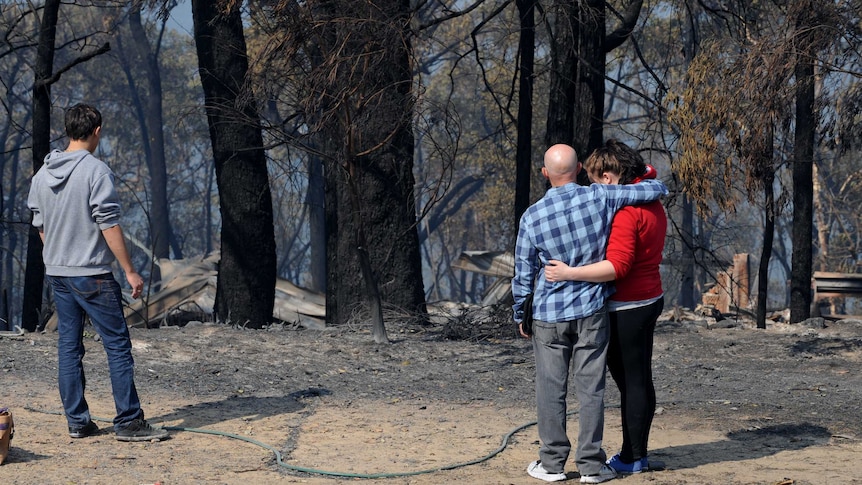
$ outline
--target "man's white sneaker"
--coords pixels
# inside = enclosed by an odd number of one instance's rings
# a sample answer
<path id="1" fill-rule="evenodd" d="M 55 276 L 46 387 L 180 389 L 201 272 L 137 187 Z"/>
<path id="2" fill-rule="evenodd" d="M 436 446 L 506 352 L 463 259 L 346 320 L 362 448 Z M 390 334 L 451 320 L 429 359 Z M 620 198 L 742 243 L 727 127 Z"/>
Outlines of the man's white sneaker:
<path id="1" fill-rule="evenodd" d="M 565 472 L 552 473 L 548 472 L 543 466 L 540 461 L 533 461 L 527 468 L 527 473 L 531 476 L 535 478 L 549 482 L 562 481 L 567 479 Z"/>
<path id="2" fill-rule="evenodd" d="M 601 483 L 612 480 L 617 477 L 616 473 L 613 469 L 604 464 L 597 474 L 581 475 L 580 483 Z"/>

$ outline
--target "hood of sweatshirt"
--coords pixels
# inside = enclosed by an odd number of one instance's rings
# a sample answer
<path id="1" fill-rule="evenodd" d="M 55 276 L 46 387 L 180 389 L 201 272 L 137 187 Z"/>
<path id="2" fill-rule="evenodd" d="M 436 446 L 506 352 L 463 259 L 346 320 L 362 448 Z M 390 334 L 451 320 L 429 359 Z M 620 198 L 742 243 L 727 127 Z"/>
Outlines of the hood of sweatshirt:
<path id="1" fill-rule="evenodd" d="M 70 152 L 58 150 L 53 150 L 44 158 L 44 169 L 45 169 L 47 185 L 52 188 L 56 188 L 64 184 L 78 164 L 87 156 L 91 153 L 86 150 L 78 150 Z"/>

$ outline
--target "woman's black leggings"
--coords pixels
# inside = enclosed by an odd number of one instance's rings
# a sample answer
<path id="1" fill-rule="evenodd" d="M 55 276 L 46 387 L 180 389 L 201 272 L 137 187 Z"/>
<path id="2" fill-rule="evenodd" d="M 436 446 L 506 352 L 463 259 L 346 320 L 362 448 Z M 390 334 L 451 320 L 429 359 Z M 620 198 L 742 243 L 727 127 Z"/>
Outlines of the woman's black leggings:
<path id="1" fill-rule="evenodd" d="M 623 437 L 620 459 L 628 464 L 647 456 L 648 440 L 656 405 L 656 398 L 652 375 L 653 336 L 657 319 L 663 309 L 663 297 L 652 304 L 634 309 L 610 312 L 610 338 L 607 361 L 610 372 L 619 389 L 621 396 L 621 413 Z"/>

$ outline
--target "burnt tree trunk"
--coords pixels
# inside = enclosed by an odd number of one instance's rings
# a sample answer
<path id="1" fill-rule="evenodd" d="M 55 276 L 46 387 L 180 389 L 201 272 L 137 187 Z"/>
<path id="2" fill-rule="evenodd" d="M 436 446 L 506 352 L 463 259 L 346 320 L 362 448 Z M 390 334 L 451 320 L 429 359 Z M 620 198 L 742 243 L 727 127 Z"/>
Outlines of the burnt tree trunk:
<path id="1" fill-rule="evenodd" d="M 143 110 L 142 131 L 146 135 L 145 144 L 148 148 L 147 164 L 150 176 L 150 208 L 149 213 L 150 237 L 154 258 L 169 258 L 171 233 L 167 192 L 167 174 L 165 150 L 161 75 L 158 59 L 158 53 L 161 35 L 154 48 L 152 47 L 142 24 L 140 3 L 130 9 L 129 23 L 136 52 L 140 60 L 147 88 L 143 97 Z M 155 266 L 153 278 L 158 285 L 160 276 Z M 176 256 L 181 258 L 182 254 Z"/>
<path id="2" fill-rule="evenodd" d="M 579 25 L 575 45 L 578 60 L 574 85 L 573 147 L 580 157 L 586 158 L 593 150 L 601 146 L 603 142 L 603 125 L 605 82 L 605 1 L 601 0 L 588 0 L 580 3 L 575 21 Z M 579 182 L 585 185 L 589 183 L 584 170 L 579 175 Z"/>
<path id="3" fill-rule="evenodd" d="M 756 323 L 758 329 L 766 329 L 766 317 L 768 296 L 769 268 L 769 263 L 772 253 L 772 246 L 774 238 L 775 226 L 775 197 L 773 185 L 774 174 L 767 174 L 764 178 L 764 190 L 766 207 L 765 216 L 765 223 L 763 237 L 763 244 L 758 273 L 758 292 L 756 314 Z"/>
<path id="4" fill-rule="evenodd" d="M 812 298 L 811 280 L 812 276 L 813 194 L 813 166 L 814 144 L 816 127 L 814 69 L 814 56 L 806 47 L 810 42 L 811 30 L 801 34 L 800 49 L 797 55 L 795 71 L 796 87 L 796 106 L 794 148 L 792 170 L 793 200 L 793 216 L 791 270 L 790 321 L 795 324 L 810 317 Z M 806 29 L 807 19 L 801 19 L 797 26 L 801 32 Z"/>
<path id="5" fill-rule="evenodd" d="M 693 310 L 696 306 L 695 290 L 696 282 L 695 277 L 696 263 L 695 218 L 694 207 L 689 197 L 684 192 L 681 196 L 682 200 L 681 208 L 682 214 L 682 222 L 679 234 L 682 244 L 681 251 L 683 255 L 682 258 L 684 265 L 681 271 L 681 279 L 679 303 L 681 307 Z"/>
<path id="6" fill-rule="evenodd" d="M 221 252 L 215 306 L 217 318 L 224 322 L 258 328 L 270 323 L 274 306 L 276 272 L 276 251 L 274 233 L 272 200 L 257 106 L 245 83 L 248 65 L 241 13 L 238 5 L 224 6 L 225 2 L 213 2 L 206 0 L 192 0 L 194 32 L 215 164 L 217 185 L 219 190 L 221 222 Z"/>
<path id="7" fill-rule="evenodd" d="M 763 230 L 763 242 L 758 271 L 758 291 L 755 316 L 757 329 L 766 329 L 766 316 L 768 296 L 769 271 L 769 263 L 771 259 L 774 239 L 776 212 L 776 206 L 774 185 L 775 171 L 773 160 L 774 142 L 774 130 L 771 123 L 763 127 L 764 133 L 760 139 L 759 147 L 754 150 L 753 176 L 761 182 L 764 193 L 765 223 Z"/>
<path id="8" fill-rule="evenodd" d="M 426 314 L 415 208 L 412 123 L 414 100 L 412 86 L 410 30 L 410 2 L 405 0 L 320 2 L 323 8 L 316 13 L 329 17 L 325 33 L 319 36 L 319 53 L 311 91 L 332 98 L 320 107 L 320 127 L 325 143 L 325 204 L 327 233 L 327 278 L 326 291 L 327 321 L 333 325 L 347 322 L 357 308 L 367 305 L 374 312 L 372 285 L 376 285 L 382 302 L 421 315 Z M 366 256 L 369 266 L 364 273 L 361 264 Z M 351 183 L 359 190 L 351 199 Z"/>
<path id="9" fill-rule="evenodd" d="M 40 32 L 34 69 L 34 75 L 32 133 L 33 175 L 41 168 L 45 157 L 50 152 L 50 122 L 51 116 L 50 81 L 53 69 L 55 38 L 60 4 L 60 0 L 46 0 L 42 13 Z M 28 331 L 35 331 L 40 323 L 45 268 L 42 256 L 43 245 L 38 232 L 34 227 L 29 226 L 27 255 L 22 310 L 22 328 Z"/>
<path id="10" fill-rule="evenodd" d="M 546 148 L 556 144 L 563 144 L 572 145 L 574 138 L 575 81 L 577 66 L 575 54 L 575 40 L 578 35 L 578 25 L 571 20 L 576 17 L 577 10 L 573 0 L 567 0 L 556 3 L 555 20 L 550 47 L 551 53 L 551 61 L 548 109 L 545 142 Z"/>
<path id="11" fill-rule="evenodd" d="M 319 156 L 311 154 L 308 160 L 308 186 L 306 196 L 306 206 L 308 211 L 310 251 L 310 261 L 309 268 L 311 285 L 309 289 L 320 292 L 326 292 L 326 230 L 324 164 Z"/>
<path id="12" fill-rule="evenodd" d="M 520 18 L 519 59 L 519 87 L 517 133 L 515 197 L 514 210 L 514 227 L 518 226 L 521 215 L 530 206 L 530 187 L 533 176 L 532 155 L 532 127 L 533 115 L 532 110 L 533 78 L 535 47 L 535 0 L 516 0 Z"/>
<path id="13" fill-rule="evenodd" d="M 546 140 L 547 144 L 564 143 L 572 146 L 580 158 L 584 158 L 603 143 L 603 124 L 605 85 L 605 55 L 622 44 L 631 34 L 636 24 L 643 4 L 643 0 L 631 0 L 626 3 L 620 17 L 620 26 L 610 34 L 606 35 L 606 16 L 607 2 L 603 0 L 565 0 L 558 5 L 551 46 L 551 69 L 548 122 Z M 583 171 L 579 175 L 579 182 L 583 184 L 590 183 Z"/>

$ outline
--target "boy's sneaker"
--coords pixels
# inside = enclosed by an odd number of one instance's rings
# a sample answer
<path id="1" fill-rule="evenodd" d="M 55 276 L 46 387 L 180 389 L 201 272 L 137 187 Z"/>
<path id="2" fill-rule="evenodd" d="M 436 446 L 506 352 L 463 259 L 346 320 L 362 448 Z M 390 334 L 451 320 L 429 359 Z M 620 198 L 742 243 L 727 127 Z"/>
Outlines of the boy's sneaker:
<path id="1" fill-rule="evenodd" d="M 581 475 L 580 483 L 601 483 L 612 480 L 618 476 L 615 471 L 607 465 L 603 465 L 599 472 L 595 474 L 585 475 Z"/>
<path id="2" fill-rule="evenodd" d="M 647 457 L 644 457 L 631 463 L 626 463 L 621 460 L 620 454 L 616 454 L 606 462 L 608 466 L 615 470 L 617 473 L 626 474 L 636 474 L 646 470 L 649 468 Z"/>
<path id="3" fill-rule="evenodd" d="M 169 435 L 168 431 L 159 427 L 153 427 L 143 419 L 135 419 L 127 426 L 115 432 L 115 439 L 121 441 L 133 442 L 148 441 L 158 441 L 167 438 Z"/>
<path id="4" fill-rule="evenodd" d="M 78 428 L 69 427 L 69 433 L 70 437 L 76 439 L 81 438 L 85 438 L 98 433 L 99 429 L 97 425 L 92 421 L 82 427 Z"/>
<path id="5" fill-rule="evenodd" d="M 540 461 L 534 461 L 526 468 L 529 475 L 535 478 L 549 482 L 562 481 L 567 479 L 565 472 L 552 473 L 548 472 L 543 466 Z"/>

